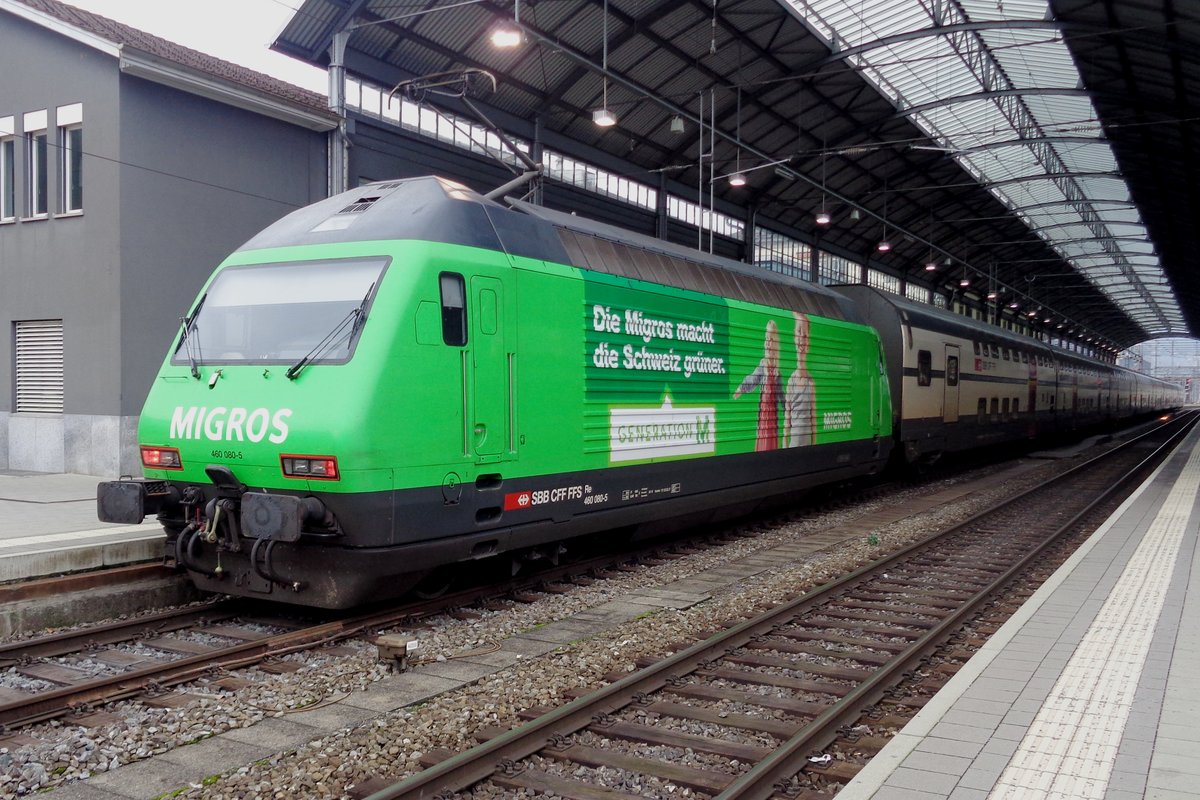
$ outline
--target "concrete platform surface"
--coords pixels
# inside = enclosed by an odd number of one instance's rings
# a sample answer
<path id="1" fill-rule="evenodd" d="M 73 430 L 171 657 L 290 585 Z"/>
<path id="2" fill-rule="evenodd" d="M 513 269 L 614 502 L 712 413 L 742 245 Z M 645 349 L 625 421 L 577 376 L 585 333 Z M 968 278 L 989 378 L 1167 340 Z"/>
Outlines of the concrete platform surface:
<path id="1" fill-rule="evenodd" d="M 1065 563 L 838 796 L 838 800 L 1177 800 L 1200 798 L 1200 578 L 1200 429 L 1193 431 L 1151 478 Z"/>

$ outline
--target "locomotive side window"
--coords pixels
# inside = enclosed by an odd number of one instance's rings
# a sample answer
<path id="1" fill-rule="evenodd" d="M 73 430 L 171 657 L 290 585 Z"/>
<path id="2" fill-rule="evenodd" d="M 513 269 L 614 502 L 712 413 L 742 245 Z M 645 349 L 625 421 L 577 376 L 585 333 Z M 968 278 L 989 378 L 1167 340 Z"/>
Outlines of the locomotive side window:
<path id="1" fill-rule="evenodd" d="M 917 377 L 919 386 L 931 386 L 931 351 L 925 350 L 918 350 L 918 373 Z"/>
<path id="2" fill-rule="evenodd" d="M 442 313 L 442 333 L 445 344 L 452 346 L 464 346 L 467 342 L 467 323 L 464 276 L 454 273 L 440 273 L 439 279 Z"/>
<path id="3" fill-rule="evenodd" d="M 959 382 L 959 358 L 956 356 L 948 356 L 946 366 L 946 381 L 948 386 L 956 386 Z"/>
<path id="4" fill-rule="evenodd" d="M 987 402 L 985 398 L 979 398 L 977 406 L 977 424 L 984 424 L 986 421 L 986 412 Z"/>
<path id="5" fill-rule="evenodd" d="M 1013 398 L 1012 403 L 1012 412 L 1015 418 L 1020 412 L 1020 398 Z"/>
<path id="6" fill-rule="evenodd" d="M 1010 399 L 1006 397 L 1002 399 L 1002 403 L 1001 412 L 1003 417 L 1007 420 L 1010 412 Z"/>
<path id="7" fill-rule="evenodd" d="M 980 344 L 977 340 L 973 342 L 974 348 L 974 355 L 981 355 L 981 351 Z"/>

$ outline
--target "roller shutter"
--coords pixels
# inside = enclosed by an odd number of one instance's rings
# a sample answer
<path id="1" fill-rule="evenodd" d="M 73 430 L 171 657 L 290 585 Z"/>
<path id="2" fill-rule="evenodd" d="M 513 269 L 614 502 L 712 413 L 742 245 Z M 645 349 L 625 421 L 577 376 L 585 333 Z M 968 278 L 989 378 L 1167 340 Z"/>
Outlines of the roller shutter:
<path id="1" fill-rule="evenodd" d="M 63 414 L 64 377 L 63 324 L 61 320 L 15 321 L 16 387 L 15 412 Z"/>

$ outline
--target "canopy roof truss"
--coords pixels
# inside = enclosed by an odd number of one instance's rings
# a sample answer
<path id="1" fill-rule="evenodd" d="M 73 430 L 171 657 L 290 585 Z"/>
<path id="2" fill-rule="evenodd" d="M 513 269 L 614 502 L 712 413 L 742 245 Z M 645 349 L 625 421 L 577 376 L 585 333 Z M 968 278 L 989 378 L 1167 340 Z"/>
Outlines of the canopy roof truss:
<path id="1" fill-rule="evenodd" d="M 705 194 L 752 210 L 759 225 L 795 233 L 846 258 L 952 293 L 969 277 L 973 294 L 997 287 L 1008 313 L 1052 319 L 1054 327 L 1124 346 L 1156 336 L 1188 332 L 1173 286 L 1178 272 L 1163 264 L 1135 195 L 1100 122 L 1096 88 L 1081 80 L 1068 46 L 1072 35 L 1096 26 L 1053 16 L 1043 0 L 611 0 L 518 0 L 383 0 L 307 0 L 273 45 L 282 51 L 324 66 L 335 32 L 350 30 L 347 70 L 382 85 L 456 69 L 484 69 L 498 77 L 496 93 L 477 99 L 502 125 L 537 119 L 541 132 L 578 145 L 580 158 L 602 153 L 624 166 L 623 176 L 655 186 L 663 174 L 669 189 L 693 200 Z M 518 12 L 527 40 L 517 52 L 492 49 L 486 33 L 501 20 L 512 21 Z M 590 115 L 605 102 L 620 118 L 615 128 L 596 128 Z M 750 183 L 737 189 L 710 178 L 744 171 Z M 819 209 L 831 211 L 834 224 L 822 228 L 813 221 Z M 895 245 L 886 255 L 874 248 L 883 236 Z M 1187 316 L 1194 326 L 1200 315 L 1190 304 Z M 686 122 L 686 133 L 676 133 L 675 117 Z"/>

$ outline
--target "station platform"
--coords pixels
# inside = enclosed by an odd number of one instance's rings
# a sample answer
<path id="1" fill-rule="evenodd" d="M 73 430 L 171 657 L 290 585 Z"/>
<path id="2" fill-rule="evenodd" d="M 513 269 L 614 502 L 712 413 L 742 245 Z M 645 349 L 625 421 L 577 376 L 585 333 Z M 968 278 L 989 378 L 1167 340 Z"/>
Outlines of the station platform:
<path id="1" fill-rule="evenodd" d="M 96 515 L 96 484 L 104 478 L 74 474 L 54 474 L 8 471 L 0 471 L 0 584 L 13 581 L 161 559 L 164 533 L 152 519 L 140 525 L 118 525 L 99 522 Z"/>
<path id="2" fill-rule="evenodd" d="M 1196 544 L 1200 529 L 1200 431 L 1195 429 L 1166 461 L 837 796 L 839 800 L 1115 800 L 1200 798 L 1200 555 Z"/>

